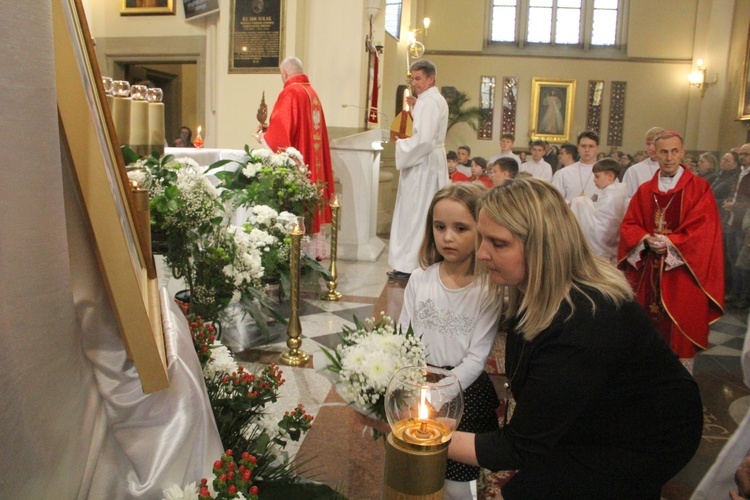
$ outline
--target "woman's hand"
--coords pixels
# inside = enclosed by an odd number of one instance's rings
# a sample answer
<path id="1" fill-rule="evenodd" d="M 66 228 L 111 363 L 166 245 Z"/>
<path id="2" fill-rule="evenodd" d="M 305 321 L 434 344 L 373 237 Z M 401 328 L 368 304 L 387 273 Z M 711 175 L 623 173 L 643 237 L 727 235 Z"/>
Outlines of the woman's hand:
<path id="1" fill-rule="evenodd" d="M 382 420 L 369 417 L 357 411 L 355 411 L 356 418 L 359 423 L 366 426 L 371 427 L 377 431 L 383 434 L 387 434 L 391 432 L 391 429 L 388 423 Z"/>

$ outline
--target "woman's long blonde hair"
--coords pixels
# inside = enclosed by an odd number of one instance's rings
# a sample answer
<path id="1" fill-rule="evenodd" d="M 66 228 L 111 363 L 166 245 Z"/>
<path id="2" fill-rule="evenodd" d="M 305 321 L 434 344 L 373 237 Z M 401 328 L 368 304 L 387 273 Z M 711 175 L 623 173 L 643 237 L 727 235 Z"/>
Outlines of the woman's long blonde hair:
<path id="1" fill-rule="evenodd" d="M 527 340 L 532 339 L 551 324 L 564 299 L 573 308 L 570 293 L 572 288 L 578 290 L 591 299 L 580 286 L 588 286 L 596 289 L 617 306 L 633 298 L 634 294 L 623 274 L 606 261 L 593 254 L 574 216 L 559 191 L 547 182 L 532 178 L 510 180 L 492 189 L 482 202 L 480 206 L 493 221 L 508 229 L 523 245 L 525 254 L 526 278 L 526 289 L 523 293 L 516 287 L 505 287 L 489 283 L 497 299 L 501 298 L 507 289 L 509 301 L 501 307 L 506 320 L 521 318 L 517 326 Z M 487 273 L 483 272 L 483 280 L 488 281 Z"/>

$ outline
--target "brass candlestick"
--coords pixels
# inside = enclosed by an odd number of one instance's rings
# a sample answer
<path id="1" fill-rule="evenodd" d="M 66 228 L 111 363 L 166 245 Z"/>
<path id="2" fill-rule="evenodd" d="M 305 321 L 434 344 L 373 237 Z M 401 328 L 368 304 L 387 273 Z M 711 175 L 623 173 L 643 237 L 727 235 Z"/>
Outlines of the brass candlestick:
<path id="1" fill-rule="evenodd" d="M 334 194 L 331 199 L 330 206 L 332 216 L 331 231 L 331 242 L 330 259 L 331 261 L 329 270 L 331 275 L 331 280 L 327 282 L 328 291 L 322 295 L 321 299 L 329 301 L 340 301 L 342 296 L 336 289 L 337 283 L 337 244 L 338 222 L 340 207 L 337 194 Z"/>
<path id="2" fill-rule="evenodd" d="M 301 336 L 302 331 L 299 316 L 300 276 L 300 254 L 301 240 L 305 232 L 304 225 L 304 218 L 299 216 L 290 233 L 291 240 L 290 273 L 290 286 L 291 290 L 290 305 L 290 316 L 287 331 L 288 338 L 287 343 L 289 350 L 281 355 L 280 360 L 284 364 L 292 366 L 298 366 L 306 363 L 309 358 L 307 354 L 299 349 L 302 343 Z"/>

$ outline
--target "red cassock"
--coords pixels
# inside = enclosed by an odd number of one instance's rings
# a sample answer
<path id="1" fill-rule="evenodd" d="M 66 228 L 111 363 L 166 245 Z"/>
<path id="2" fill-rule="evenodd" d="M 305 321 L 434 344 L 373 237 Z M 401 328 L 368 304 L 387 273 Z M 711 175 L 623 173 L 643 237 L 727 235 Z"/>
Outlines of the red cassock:
<path id="1" fill-rule="evenodd" d="M 277 152 L 291 146 L 300 151 L 310 170 L 310 178 L 313 183 L 319 183 L 322 190 L 323 204 L 314 212 L 312 233 L 320 232 L 320 225 L 332 222 L 329 201 L 335 192 L 326 123 L 319 97 L 310 84 L 307 75 L 301 74 L 289 77 L 277 99 L 270 117 L 269 124 L 263 138 L 272 151 Z"/>
<path id="2" fill-rule="evenodd" d="M 724 298 L 724 270 L 722 236 L 722 228 L 715 199 L 708 183 L 685 169 L 675 188 L 663 193 L 658 190 L 658 171 L 652 180 L 641 185 L 631 201 L 621 227 L 618 261 L 637 295 L 637 300 L 649 313 L 656 326 L 680 358 L 693 358 L 699 349 L 707 349 L 709 326 L 723 314 Z M 634 268 L 626 259 L 630 253 L 643 239 L 656 232 L 659 212 L 663 214 L 666 229 L 662 232 L 677 249 L 684 264 L 667 270 L 664 258 L 647 249 L 642 252 L 641 259 Z"/>

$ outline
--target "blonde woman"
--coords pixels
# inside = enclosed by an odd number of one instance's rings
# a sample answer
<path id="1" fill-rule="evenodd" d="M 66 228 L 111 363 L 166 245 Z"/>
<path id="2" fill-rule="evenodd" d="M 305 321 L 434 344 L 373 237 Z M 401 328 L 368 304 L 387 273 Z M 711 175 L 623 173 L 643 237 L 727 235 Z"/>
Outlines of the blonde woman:
<path id="1" fill-rule="evenodd" d="M 684 467 L 698 448 L 702 427 L 702 407 L 697 385 L 639 307 L 624 276 L 607 262 L 594 256 L 563 197 L 552 185 L 537 179 L 516 179 L 494 188 L 481 204 L 478 218 L 480 241 L 476 257 L 493 291 L 507 329 L 506 366 L 509 388 L 517 402 L 513 416 L 501 431 L 479 434 L 456 432 L 449 449 L 449 459 L 495 470 L 518 470 L 502 491 L 504 499 L 565 498 L 659 498 L 660 487 Z M 507 292 L 507 302 L 497 300 Z"/>

